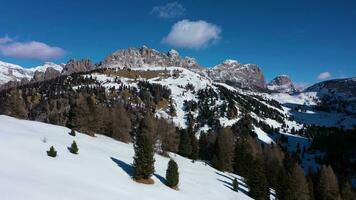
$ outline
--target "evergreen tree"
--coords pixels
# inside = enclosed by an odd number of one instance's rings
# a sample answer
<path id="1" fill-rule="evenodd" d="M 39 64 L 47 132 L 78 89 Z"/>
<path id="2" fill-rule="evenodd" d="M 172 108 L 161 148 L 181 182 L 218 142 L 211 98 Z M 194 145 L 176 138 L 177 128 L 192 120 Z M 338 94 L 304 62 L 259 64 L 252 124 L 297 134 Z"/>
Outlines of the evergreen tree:
<path id="1" fill-rule="evenodd" d="M 342 199 L 345 200 L 355 200 L 356 198 L 356 192 L 353 191 L 351 185 L 348 183 L 350 182 L 346 182 L 343 186 L 341 191 Z"/>
<path id="2" fill-rule="evenodd" d="M 190 135 L 191 146 L 192 152 L 191 150 L 191 155 L 188 157 L 194 160 L 198 159 L 199 157 L 199 148 L 197 139 L 194 133 L 192 132 L 188 135 Z"/>
<path id="3" fill-rule="evenodd" d="M 220 131 L 218 136 L 217 137 L 215 147 L 215 151 L 216 159 L 213 163 L 214 167 L 222 171 L 232 171 L 233 166 L 234 152 L 234 147 L 235 149 L 234 142 L 234 137 L 232 133 L 231 129 L 225 128 Z"/>
<path id="4" fill-rule="evenodd" d="M 318 189 L 319 199 L 322 200 L 336 200 L 341 199 L 340 197 L 338 183 L 337 179 L 335 175 L 331 166 L 322 166 L 319 177 L 318 184 Z"/>
<path id="5" fill-rule="evenodd" d="M 69 135 L 74 136 L 72 137 L 76 136 L 76 132 L 72 129 L 69 133 Z"/>
<path id="6" fill-rule="evenodd" d="M 71 153 L 75 154 L 79 154 L 78 153 L 79 150 L 77 145 L 75 141 L 73 141 L 73 143 L 71 145 L 70 149 L 69 149 Z"/>
<path id="7" fill-rule="evenodd" d="M 139 133 L 137 133 L 136 140 L 134 146 L 135 153 L 133 165 L 134 171 L 134 176 L 133 174 L 134 179 L 139 180 L 144 179 L 148 179 L 151 177 L 155 170 L 154 169 L 154 151 L 149 131 L 151 131 L 148 121 L 147 121 L 143 119 L 140 124 Z"/>
<path id="8" fill-rule="evenodd" d="M 250 151 L 250 148 L 247 143 L 246 139 L 242 138 L 240 138 L 236 143 L 235 147 L 234 166 L 234 172 L 244 177 L 247 177 L 252 167 L 253 163 L 253 159 L 254 159 Z"/>
<path id="9" fill-rule="evenodd" d="M 186 129 L 182 129 L 180 132 L 180 138 L 178 151 L 179 155 L 186 157 L 190 157 L 191 153 L 192 155 L 191 137 Z"/>
<path id="10" fill-rule="evenodd" d="M 49 151 L 47 151 L 47 155 L 51 157 L 56 157 L 57 156 L 57 152 L 53 146 L 51 146 Z"/>
<path id="11" fill-rule="evenodd" d="M 234 191 L 238 191 L 238 182 L 236 178 L 235 177 L 232 184 L 233 188 Z"/>
<path id="12" fill-rule="evenodd" d="M 167 185 L 172 188 L 177 188 L 179 181 L 179 176 L 178 167 L 177 163 L 173 160 L 171 159 L 168 164 L 168 169 L 167 167 L 166 175 Z"/>
<path id="13" fill-rule="evenodd" d="M 269 191 L 267 179 L 265 174 L 263 160 L 260 158 L 256 158 L 253 163 L 252 167 L 247 178 L 247 184 L 250 190 L 249 193 L 251 197 L 257 200 L 263 200 L 267 199 L 269 194 L 268 189 Z"/>

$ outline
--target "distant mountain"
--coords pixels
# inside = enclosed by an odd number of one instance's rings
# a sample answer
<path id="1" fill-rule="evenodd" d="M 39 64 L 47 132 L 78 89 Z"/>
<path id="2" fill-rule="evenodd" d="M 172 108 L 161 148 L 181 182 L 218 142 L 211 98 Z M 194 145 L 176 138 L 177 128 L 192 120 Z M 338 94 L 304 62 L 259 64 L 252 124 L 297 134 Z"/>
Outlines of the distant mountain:
<path id="1" fill-rule="evenodd" d="M 291 94 L 296 92 L 299 90 L 297 90 L 289 77 L 290 76 L 284 75 L 280 75 L 276 77 L 273 80 L 268 83 L 267 87 L 268 89 L 274 91 L 272 92 L 289 93 Z"/>
<path id="2" fill-rule="evenodd" d="M 188 57 L 181 58 L 177 51 L 173 49 L 166 53 L 162 53 L 154 49 L 152 49 L 145 47 L 139 48 L 131 48 L 117 51 L 110 55 L 99 64 L 99 67 L 104 68 L 137 68 L 150 66 L 163 67 L 168 67 L 172 66 L 185 68 L 217 81 L 229 84 L 235 86 L 251 88 L 265 88 L 265 80 L 261 70 L 256 64 L 240 64 L 239 62 L 232 60 L 228 60 L 211 68 L 201 66 L 194 58 Z"/>
<path id="3" fill-rule="evenodd" d="M 38 80 L 42 80 L 54 78 L 53 74 L 55 73 L 57 74 L 61 72 L 64 66 L 60 65 L 59 65 L 49 62 L 44 63 L 43 65 L 31 68 L 25 68 L 18 65 L 13 64 L 0 61 L 0 85 L 8 84 L 12 84 L 8 82 L 28 82 L 32 80 L 33 79 Z"/>
<path id="4" fill-rule="evenodd" d="M 222 63 L 217 65 L 211 69 L 207 71 L 209 77 L 216 81 L 226 83 L 230 85 L 235 86 L 246 88 L 266 88 L 264 76 L 261 70 L 257 65 L 253 64 L 242 64 L 235 60 L 226 60 Z"/>
<path id="5" fill-rule="evenodd" d="M 304 92 L 315 92 L 317 97 L 320 99 L 319 105 L 323 108 L 327 108 L 328 109 L 332 108 L 338 110 L 338 111 L 356 113 L 356 77 L 351 78 L 339 79 L 324 81 L 313 85 L 304 90 Z"/>

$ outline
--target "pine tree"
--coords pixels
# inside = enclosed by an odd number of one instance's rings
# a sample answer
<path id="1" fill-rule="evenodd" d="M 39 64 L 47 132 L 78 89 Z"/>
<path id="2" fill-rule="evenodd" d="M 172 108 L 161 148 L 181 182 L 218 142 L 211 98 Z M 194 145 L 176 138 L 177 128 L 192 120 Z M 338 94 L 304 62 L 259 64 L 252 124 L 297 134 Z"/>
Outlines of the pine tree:
<path id="1" fill-rule="evenodd" d="M 176 189 L 178 185 L 179 181 L 179 176 L 178 167 L 177 163 L 173 160 L 171 159 L 168 164 L 168 169 L 167 167 L 166 175 L 167 185 L 172 188 Z"/>
<path id="2" fill-rule="evenodd" d="M 356 192 L 353 191 L 351 185 L 348 183 L 350 182 L 346 182 L 343 186 L 341 191 L 342 199 L 345 200 L 355 200 L 356 198 Z"/>
<path id="3" fill-rule="evenodd" d="M 238 191 L 238 182 L 236 178 L 235 177 L 232 184 L 233 188 L 234 191 Z"/>
<path id="4" fill-rule="evenodd" d="M 262 200 L 267 199 L 268 195 L 268 184 L 267 179 L 265 174 L 263 160 L 260 158 L 256 158 L 253 163 L 252 167 L 247 178 L 247 184 L 250 190 L 249 193 L 251 197 L 257 200 Z"/>
<path id="5" fill-rule="evenodd" d="M 191 155 L 188 157 L 194 160 L 198 159 L 199 157 L 199 148 L 197 139 L 194 133 L 192 132 L 188 135 L 190 135 L 191 146 L 192 152 L 191 150 Z"/>
<path id="6" fill-rule="evenodd" d="M 233 166 L 234 152 L 234 147 L 235 149 L 234 142 L 234 138 L 231 129 L 222 129 L 217 137 L 215 145 L 216 162 L 214 163 L 213 164 L 216 169 L 223 171 L 232 171 Z"/>
<path id="7" fill-rule="evenodd" d="M 73 141 L 73 143 L 71 145 L 70 149 L 69 149 L 71 153 L 75 154 L 79 154 L 78 153 L 79 150 L 77 145 L 75 141 Z"/>
<path id="8" fill-rule="evenodd" d="M 69 135 L 74 136 L 72 137 L 76 136 L 76 132 L 72 129 L 69 133 Z"/>
<path id="9" fill-rule="evenodd" d="M 180 138 L 178 151 L 179 155 L 186 157 L 190 157 L 191 153 L 192 153 L 191 138 L 187 130 L 186 129 L 182 129 L 180 132 Z"/>
<path id="10" fill-rule="evenodd" d="M 318 184 L 318 191 L 317 191 L 320 197 L 320 200 L 336 200 L 341 199 L 340 197 L 338 183 L 337 179 L 335 175 L 331 166 L 322 166 L 319 177 Z"/>
<path id="11" fill-rule="evenodd" d="M 248 146 L 247 142 L 244 138 L 240 138 L 237 142 L 235 147 L 234 166 L 234 172 L 244 177 L 247 177 L 252 167 L 253 163 L 253 157 L 251 153 L 250 147 Z"/>
<path id="12" fill-rule="evenodd" d="M 51 157 L 56 157 L 57 156 L 57 152 L 53 146 L 51 146 L 49 151 L 47 151 L 47 155 Z"/>
<path id="13" fill-rule="evenodd" d="M 151 177 L 155 170 L 154 169 L 154 151 L 149 131 L 152 131 L 149 127 L 146 120 L 142 120 L 140 124 L 139 133 L 137 133 L 136 140 L 134 146 L 135 153 L 133 165 L 134 171 L 134 176 L 133 174 L 134 179 L 139 180 L 144 179 L 148 179 Z"/>

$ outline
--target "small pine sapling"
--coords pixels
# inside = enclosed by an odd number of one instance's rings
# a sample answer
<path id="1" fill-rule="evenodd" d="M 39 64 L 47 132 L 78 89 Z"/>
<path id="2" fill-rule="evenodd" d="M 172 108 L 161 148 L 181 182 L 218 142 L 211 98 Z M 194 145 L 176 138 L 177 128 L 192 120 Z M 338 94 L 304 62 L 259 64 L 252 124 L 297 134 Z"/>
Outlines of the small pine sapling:
<path id="1" fill-rule="evenodd" d="M 56 157 L 57 156 L 57 152 L 53 146 L 51 146 L 49 151 L 47 151 L 47 155 L 51 157 Z"/>

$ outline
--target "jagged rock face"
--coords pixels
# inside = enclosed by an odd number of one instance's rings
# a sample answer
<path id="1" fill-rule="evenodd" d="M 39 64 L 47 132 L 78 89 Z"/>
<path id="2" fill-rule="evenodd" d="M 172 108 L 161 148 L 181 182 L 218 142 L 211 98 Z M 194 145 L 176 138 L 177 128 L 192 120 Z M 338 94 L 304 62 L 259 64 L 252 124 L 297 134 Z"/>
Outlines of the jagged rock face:
<path id="1" fill-rule="evenodd" d="M 257 65 L 253 64 L 242 64 L 237 61 L 233 60 L 226 60 L 226 61 L 218 65 L 207 71 L 208 76 L 215 81 L 224 82 L 229 84 L 229 85 L 242 87 L 245 88 L 266 88 L 264 76 L 261 70 Z"/>
<path id="2" fill-rule="evenodd" d="M 88 59 L 84 59 L 80 60 L 70 59 L 67 64 L 64 66 L 62 74 L 69 74 L 79 72 L 89 71 L 95 68 L 95 65 Z"/>
<path id="3" fill-rule="evenodd" d="M 53 79 L 61 75 L 61 71 L 59 71 L 51 67 L 48 68 L 44 71 L 46 72 L 36 71 L 35 72 L 33 78 L 34 81 L 41 81 Z"/>
<path id="4" fill-rule="evenodd" d="M 131 48 L 123 50 L 118 51 L 108 56 L 100 65 L 100 67 L 107 68 L 128 68 L 151 67 L 157 66 L 162 67 L 167 67 L 171 66 L 182 67 L 190 69 L 194 69 L 201 68 L 199 64 L 197 63 L 195 59 L 187 57 L 182 59 L 179 54 L 176 50 L 171 50 L 166 54 L 157 51 L 146 47 L 140 48 Z"/>
<path id="5" fill-rule="evenodd" d="M 154 66 L 165 67 L 173 66 L 186 68 L 199 74 L 211 78 L 216 81 L 222 82 L 226 82 L 234 86 L 258 88 L 265 88 L 265 79 L 260 69 L 257 65 L 249 64 L 242 65 L 236 61 L 233 62 L 229 60 L 211 69 L 200 66 L 195 59 L 188 57 L 182 58 L 176 50 L 171 50 L 166 54 L 157 51 L 146 47 L 140 48 L 131 48 L 118 51 L 107 57 L 100 65 L 100 67 L 107 68 L 131 68 L 150 67 Z"/>
<path id="6" fill-rule="evenodd" d="M 289 93 L 294 93 L 298 91 L 295 87 L 288 75 L 280 75 L 275 78 L 270 82 L 268 83 L 267 87 L 268 89 L 274 91 L 272 92 Z"/>

